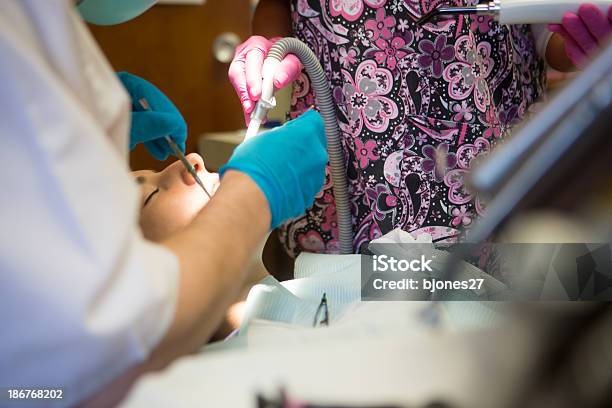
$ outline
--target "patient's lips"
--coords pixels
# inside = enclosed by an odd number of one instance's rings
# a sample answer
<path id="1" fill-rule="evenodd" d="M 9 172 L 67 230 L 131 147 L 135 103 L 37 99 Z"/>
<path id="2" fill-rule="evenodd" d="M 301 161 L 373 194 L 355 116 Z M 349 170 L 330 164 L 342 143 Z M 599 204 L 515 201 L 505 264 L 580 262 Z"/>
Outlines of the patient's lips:
<path id="1" fill-rule="evenodd" d="M 218 173 L 214 173 L 208 172 L 205 168 L 198 171 L 198 175 L 202 181 L 208 192 L 212 195 L 216 192 L 220 184 L 219 177 Z"/>
<path id="2" fill-rule="evenodd" d="M 202 180 L 202 182 L 208 191 L 211 195 L 215 193 L 219 187 L 220 182 L 219 181 L 219 173 L 210 173 L 204 169 L 205 170 L 198 174 Z"/>

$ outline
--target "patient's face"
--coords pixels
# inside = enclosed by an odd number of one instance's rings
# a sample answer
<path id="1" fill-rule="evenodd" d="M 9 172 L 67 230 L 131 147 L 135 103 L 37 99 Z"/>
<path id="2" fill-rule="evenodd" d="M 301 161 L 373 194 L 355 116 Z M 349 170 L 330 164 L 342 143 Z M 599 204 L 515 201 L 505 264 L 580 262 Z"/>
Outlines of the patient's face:
<path id="1" fill-rule="evenodd" d="M 145 237 L 153 241 L 160 241 L 190 223 L 198 213 L 209 201 L 208 197 L 183 166 L 181 162 L 177 160 L 160 172 L 156 172 L 149 170 L 136 171 L 132 173 L 141 188 L 141 203 L 140 224 Z M 219 178 L 217 173 L 211 173 L 206 170 L 202 159 L 197 153 L 191 153 L 185 157 L 195 168 L 208 191 L 213 194 L 219 186 Z"/>

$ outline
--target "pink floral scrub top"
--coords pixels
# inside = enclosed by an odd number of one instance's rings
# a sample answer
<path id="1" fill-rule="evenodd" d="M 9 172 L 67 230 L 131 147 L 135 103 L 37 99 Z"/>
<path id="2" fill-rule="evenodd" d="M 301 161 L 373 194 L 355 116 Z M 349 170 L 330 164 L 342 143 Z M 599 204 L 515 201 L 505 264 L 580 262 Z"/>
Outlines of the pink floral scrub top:
<path id="1" fill-rule="evenodd" d="M 309 45 L 318 57 L 327 75 L 337 106 L 337 114 L 345 151 L 353 220 L 354 250 L 359 253 L 368 242 L 397 227 L 418 234 L 426 231 L 435 239 L 457 240 L 467 234 L 476 217 L 484 214 L 485 202 L 466 187 L 464 180 L 471 165 L 487 155 L 495 144 L 500 142 L 512 124 L 521 119 L 543 90 L 545 83 L 544 61 L 537 55 L 530 25 L 500 25 L 486 16 L 461 16 L 439 18 L 419 28 L 415 23 L 416 18 L 444 2 L 436 0 L 292 0 L 292 16 L 294 35 Z M 289 253 L 294 256 L 302 251 L 334 253 L 338 248 L 335 204 L 328 170 L 325 186 L 306 215 L 290 221 L 280 229 L 281 240 Z M 295 83 L 290 116 L 295 118 L 315 102 L 307 76 L 303 73 Z M 459 5 L 466 2 L 457 0 L 451 3 Z"/>

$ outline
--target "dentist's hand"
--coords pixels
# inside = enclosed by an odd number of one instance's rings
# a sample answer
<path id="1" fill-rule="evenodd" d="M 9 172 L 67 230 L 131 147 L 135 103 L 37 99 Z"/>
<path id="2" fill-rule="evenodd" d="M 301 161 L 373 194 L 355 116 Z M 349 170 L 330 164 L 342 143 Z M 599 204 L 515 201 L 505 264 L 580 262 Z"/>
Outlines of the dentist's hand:
<path id="1" fill-rule="evenodd" d="M 612 5 L 608 10 L 607 15 L 605 15 L 593 4 L 588 3 L 581 5 L 576 13 L 569 12 L 565 13 L 562 20 L 562 24 L 550 24 L 548 27 L 550 31 L 557 33 L 565 40 L 565 52 L 570 61 L 578 68 L 582 68 L 585 66 L 592 54 L 605 44 L 612 31 Z"/>
<path id="2" fill-rule="evenodd" d="M 269 40 L 261 36 L 253 36 L 237 47 L 234 58 L 229 68 L 228 76 L 241 102 L 245 117 L 245 123 L 249 124 L 249 116 L 261 96 L 262 74 L 262 70 L 263 62 L 270 48 L 279 38 L 273 38 Z M 295 80 L 298 76 L 302 69 L 302 63 L 293 55 L 288 55 L 279 64 L 274 77 L 274 85 L 276 89 L 281 89 Z"/>
<path id="3" fill-rule="evenodd" d="M 259 187 L 267 198 L 271 213 L 271 228 L 275 228 L 286 220 L 301 215 L 313 204 L 315 196 L 323 186 L 327 161 L 326 142 L 323 120 L 317 111 L 308 111 L 298 118 L 279 127 L 249 139 L 237 147 L 227 164 L 220 169 L 221 178 L 227 170 L 236 170 L 247 174 Z"/>
<path id="4" fill-rule="evenodd" d="M 132 102 L 132 107 L 130 137 L 130 150 L 139 143 L 143 143 L 152 156 L 159 160 L 165 160 L 172 152 L 164 137 L 169 135 L 184 153 L 187 134 L 187 126 L 181 114 L 171 101 L 157 88 L 148 81 L 126 72 L 120 72 L 116 74 L 130 95 Z M 147 107 L 142 105 L 142 100 L 146 100 Z"/>

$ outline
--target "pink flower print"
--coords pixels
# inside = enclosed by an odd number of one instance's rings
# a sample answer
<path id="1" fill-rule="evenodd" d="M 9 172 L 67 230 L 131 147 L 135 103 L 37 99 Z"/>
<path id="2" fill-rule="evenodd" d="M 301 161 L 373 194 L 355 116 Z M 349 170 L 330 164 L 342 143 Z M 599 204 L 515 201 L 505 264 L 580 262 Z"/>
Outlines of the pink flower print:
<path id="1" fill-rule="evenodd" d="M 371 43 L 367 33 L 363 25 L 359 25 L 357 29 L 350 30 L 349 33 L 350 36 L 355 38 L 354 45 L 358 46 L 357 42 L 362 42 L 360 43 L 364 46 L 370 46 Z"/>
<path id="2" fill-rule="evenodd" d="M 449 187 L 448 196 L 450 201 L 455 204 L 466 204 L 474 197 L 473 193 L 467 187 L 465 178 L 468 172 L 467 169 L 458 168 L 448 172 L 444 179 L 445 184 Z"/>
<path id="3" fill-rule="evenodd" d="M 422 53 L 418 58 L 419 65 L 423 68 L 431 68 L 432 75 L 437 78 L 441 78 L 444 63 L 450 61 L 454 58 L 454 49 L 452 45 L 446 45 L 446 35 L 438 35 L 433 43 L 429 40 L 422 40 L 419 44 L 419 48 Z"/>
<path id="4" fill-rule="evenodd" d="M 470 30 L 473 32 L 480 31 L 480 33 L 487 33 L 490 29 L 490 23 L 492 20 L 491 16 L 481 15 L 473 15 L 469 18 L 471 18 Z"/>
<path id="5" fill-rule="evenodd" d="M 376 41 L 380 37 L 388 39 L 392 37 L 392 33 L 390 29 L 395 26 L 395 18 L 392 16 L 386 16 L 385 9 L 380 7 L 376 12 L 375 19 L 370 19 L 366 20 L 365 24 L 365 28 L 368 33 L 370 33 L 370 38 L 372 42 Z"/>
<path id="6" fill-rule="evenodd" d="M 388 155 L 384 162 L 383 173 L 386 181 L 390 184 L 396 187 L 400 186 L 402 180 L 401 173 L 401 165 L 405 150 L 409 149 L 411 147 L 407 147 L 402 150 L 396 151 Z"/>
<path id="7" fill-rule="evenodd" d="M 482 137 L 477 137 L 473 144 L 467 143 L 459 147 L 456 154 L 458 167 L 464 169 L 468 169 L 475 164 L 475 160 L 480 160 L 487 156 L 491 150 L 491 146 L 489 141 Z"/>
<path id="8" fill-rule="evenodd" d="M 474 164 L 488 155 L 490 151 L 490 144 L 488 140 L 483 137 L 478 137 L 473 144 L 465 144 L 459 147 L 457 151 L 457 160 L 458 168 L 450 171 L 444 178 L 445 184 L 449 187 L 448 196 L 450 202 L 457 205 L 462 205 L 467 203 L 474 198 L 474 193 L 468 189 L 465 180 L 469 170 Z M 475 206 L 478 214 L 483 215 L 484 207 L 480 199 L 477 195 Z"/>
<path id="9" fill-rule="evenodd" d="M 379 65 L 386 65 L 389 69 L 393 71 L 397 65 L 397 61 L 405 57 L 411 49 L 407 47 L 404 39 L 400 37 L 394 37 L 390 42 L 380 37 L 374 44 L 381 50 L 374 52 L 374 57 Z"/>
<path id="10" fill-rule="evenodd" d="M 453 169 L 457 163 L 457 159 L 455 153 L 448 153 L 449 145 L 446 143 L 442 143 L 435 147 L 431 145 L 427 145 L 422 148 L 422 151 L 425 157 L 421 165 L 423 171 L 430 173 L 434 176 L 435 181 L 439 182 L 443 180 L 448 170 Z"/>
<path id="11" fill-rule="evenodd" d="M 462 121 L 464 120 L 468 122 L 472 120 L 474 116 L 472 113 L 473 108 L 467 104 L 465 100 L 460 103 L 454 103 L 453 110 L 456 114 L 452 116 L 454 121 Z"/>
<path id="12" fill-rule="evenodd" d="M 388 128 L 389 120 L 398 117 L 398 108 L 395 102 L 386 96 L 392 90 L 393 80 L 391 72 L 384 68 L 378 67 L 374 60 L 365 60 L 357 67 L 354 81 L 349 71 L 342 70 L 344 86 L 343 84 L 342 91 L 351 133 L 356 134 L 360 133 L 363 125 L 370 130 L 377 133 L 382 133 Z"/>
<path id="13" fill-rule="evenodd" d="M 427 140 L 428 138 L 426 133 L 421 133 L 421 132 L 417 135 L 417 139 L 420 146 L 424 144 Z"/>
<path id="14" fill-rule="evenodd" d="M 417 27 L 414 31 L 414 36 L 415 40 L 420 40 L 424 35 L 423 30 L 421 27 Z"/>
<path id="15" fill-rule="evenodd" d="M 333 235 L 337 235 L 337 214 L 336 207 L 334 203 L 332 203 L 325 208 L 323 219 L 325 220 L 321 224 L 321 229 L 324 231 L 331 231 Z"/>
<path id="16" fill-rule="evenodd" d="M 329 7 L 331 15 L 335 17 L 335 16 L 342 15 L 346 20 L 350 21 L 354 21 L 358 19 L 361 15 L 363 11 L 363 0 L 329 0 Z"/>
<path id="17" fill-rule="evenodd" d="M 352 47 L 347 50 L 346 48 L 342 47 L 340 47 L 339 52 L 339 60 L 340 62 L 343 67 L 348 68 L 356 63 L 356 57 L 358 53 L 358 50 Z"/>
<path id="18" fill-rule="evenodd" d="M 453 98 L 459 100 L 464 100 L 473 94 L 475 105 L 479 111 L 484 112 L 490 103 L 491 99 L 487 81 L 487 79 L 493 69 L 494 61 L 490 58 L 491 48 L 490 43 L 484 42 L 479 43 L 474 50 L 473 39 L 468 34 L 459 38 L 455 44 L 455 49 L 457 61 L 452 63 L 445 68 L 443 74 L 443 78 L 449 82 L 448 89 L 449 95 Z"/>
<path id="19" fill-rule="evenodd" d="M 300 246 L 306 251 L 316 253 L 321 253 L 325 251 L 325 244 L 321 236 L 317 231 L 311 230 L 304 234 L 299 234 L 297 237 Z"/>
<path id="20" fill-rule="evenodd" d="M 499 138 L 501 135 L 501 128 L 498 126 L 495 126 L 491 127 L 487 127 L 483 133 L 483 137 L 488 138 L 494 137 L 495 138 Z"/>
<path id="21" fill-rule="evenodd" d="M 341 15 L 348 21 L 355 21 L 363 14 L 363 3 L 365 3 L 372 8 L 380 8 L 385 4 L 386 0 L 329 0 L 329 8 L 330 12 L 333 17 Z"/>
<path id="22" fill-rule="evenodd" d="M 398 63 L 399 68 L 403 69 L 407 69 L 409 66 L 409 61 L 408 63 L 407 59 L 401 59 Z"/>
<path id="23" fill-rule="evenodd" d="M 372 139 L 367 140 L 364 144 L 358 137 L 355 141 L 355 156 L 358 161 L 361 169 L 366 168 L 369 162 L 377 160 L 380 157 L 375 151 L 377 147 L 376 141 Z"/>
<path id="24" fill-rule="evenodd" d="M 330 54 L 330 55 L 334 61 L 338 61 L 339 57 L 338 51 L 337 49 L 333 49 Z"/>
<path id="25" fill-rule="evenodd" d="M 501 137 L 501 125 L 499 121 L 493 108 L 489 108 L 485 114 L 483 118 L 481 114 L 480 121 L 487 126 L 482 136 L 487 139 L 492 137 L 497 138 Z"/>
<path id="26" fill-rule="evenodd" d="M 460 226 L 461 225 L 466 226 L 472 223 L 472 214 L 468 211 L 466 206 L 461 206 L 459 207 L 454 207 L 451 212 L 453 216 L 451 223 L 454 227 Z"/>
<path id="27" fill-rule="evenodd" d="M 305 74 L 304 72 L 301 72 L 294 82 L 293 85 L 293 89 L 291 103 L 293 106 L 297 103 L 299 99 L 309 94 L 310 88 L 309 78 Z"/>
<path id="28" fill-rule="evenodd" d="M 397 210 L 398 199 L 389 188 L 386 184 L 379 183 L 374 188 L 368 187 L 366 189 L 366 195 L 371 203 L 370 206 L 373 210 L 375 219 L 380 221 L 384 220 L 387 214 L 391 214 L 392 219 L 394 217 Z"/>

